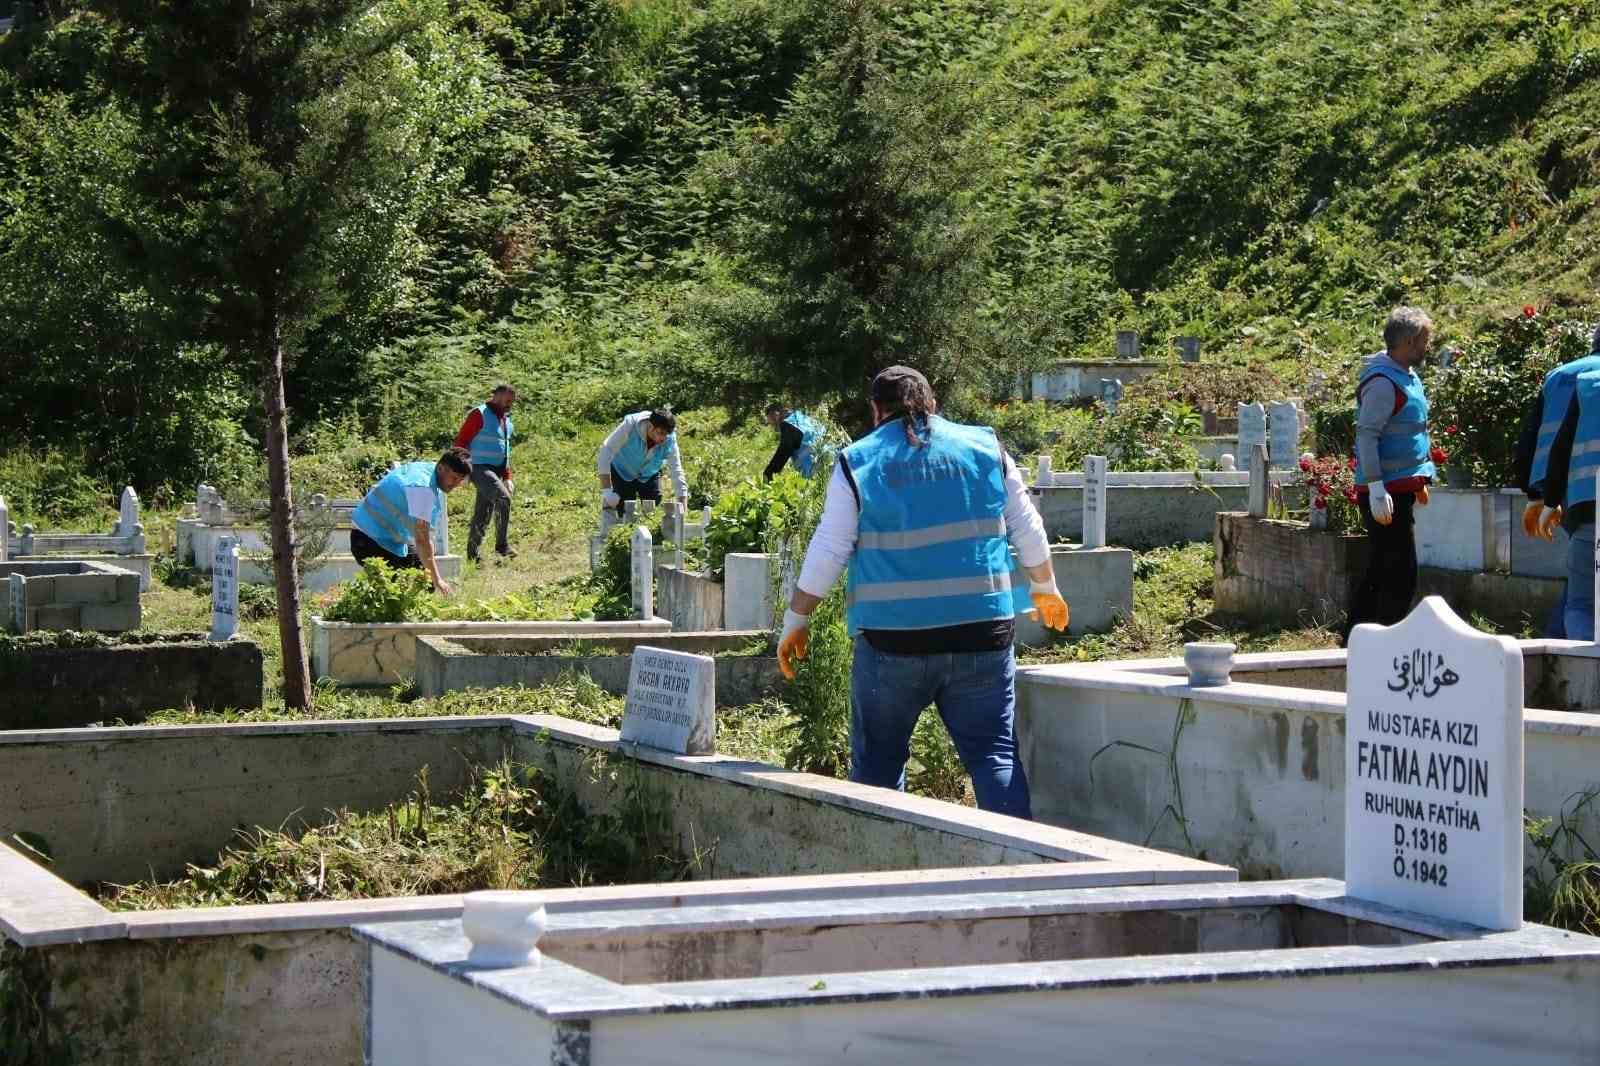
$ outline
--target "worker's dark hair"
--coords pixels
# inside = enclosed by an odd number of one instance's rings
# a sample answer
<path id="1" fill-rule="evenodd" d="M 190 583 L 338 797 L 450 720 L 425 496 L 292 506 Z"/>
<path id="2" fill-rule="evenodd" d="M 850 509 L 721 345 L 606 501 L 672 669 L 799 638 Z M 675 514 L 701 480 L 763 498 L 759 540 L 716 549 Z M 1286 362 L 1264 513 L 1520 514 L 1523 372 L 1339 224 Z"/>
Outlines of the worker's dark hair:
<path id="1" fill-rule="evenodd" d="M 459 447 L 450 447 L 444 451 L 439 460 L 439 464 L 463 476 L 470 476 L 472 469 L 470 453 L 467 449 Z"/>
<path id="2" fill-rule="evenodd" d="M 780 413 L 785 409 L 785 405 L 779 402 L 772 402 L 767 405 L 764 412 L 769 415 Z"/>
<path id="3" fill-rule="evenodd" d="M 655 409 L 650 412 L 649 422 L 655 426 L 665 430 L 669 433 L 675 432 L 676 424 L 675 416 L 670 410 L 662 409 Z"/>
<path id="4" fill-rule="evenodd" d="M 872 382 L 871 398 L 877 403 L 885 423 L 896 417 L 901 419 L 908 443 L 915 448 L 926 442 L 918 434 L 929 435 L 931 430 L 928 420 L 937 410 L 937 399 L 931 386 L 921 373 L 909 367 L 893 366 L 879 373 Z"/>
<path id="5" fill-rule="evenodd" d="M 491 395 L 497 395 L 506 392 L 515 392 L 515 387 L 508 383 L 501 383 L 496 385 L 492 391 Z"/>

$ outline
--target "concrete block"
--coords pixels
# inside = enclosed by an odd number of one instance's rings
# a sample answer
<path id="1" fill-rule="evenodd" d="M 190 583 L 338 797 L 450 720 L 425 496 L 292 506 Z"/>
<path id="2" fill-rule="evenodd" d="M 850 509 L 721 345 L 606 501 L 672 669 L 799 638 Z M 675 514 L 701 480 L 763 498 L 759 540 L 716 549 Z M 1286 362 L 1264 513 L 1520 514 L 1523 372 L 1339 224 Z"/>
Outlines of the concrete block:
<path id="1" fill-rule="evenodd" d="M 1052 545 L 1051 558 L 1058 586 L 1069 606 L 1069 635 L 1109 631 L 1121 619 L 1132 614 L 1133 586 L 1133 551 L 1125 548 L 1104 547 L 1091 549 L 1075 545 Z M 1031 646 L 1041 646 L 1050 643 L 1053 632 L 1045 629 L 1032 613 L 1016 618 L 1016 643 Z"/>
<path id="2" fill-rule="evenodd" d="M 117 575 L 116 582 L 116 590 L 114 599 L 118 602 L 137 602 L 139 595 L 146 586 L 140 574 L 136 573 L 126 573 Z"/>
<path id="3" fill-rule="evenodd" d="M 80 614 L 79 628 L 102 632 L 120 632 L 139 628 L 142 620 L 141 606 L 136 600 L 133 604 L 84 605 L 77 609 Z"/>
<path id="4" fill-rule="evenodd" d="M 25 575 L 27 579 L 24 586 L 24 602 L 26 609 L 31 610 L 54 603 L 56 597 L 53 577 Z"/>
<path id="5" fill-rule="evenodd" d="M 118 598 L 118 576 L 95 574 L 62 575 L 52 579 L 54 587 L 54 601 L 59 604 L 104 604 L 117 602 Z M 131 581 L 132 599 L 138 599 L 138 576 L 130 573 L 123 576 Z"/>
<path id="6" fill-rule="evenodd" d="M 703 573 L 679 570 L 674 567 L 658 570 L 656 613 L 671 622 L 674 631 L 696 631 L 724 629 L 724 586 Z"/>
<path id="7" fill-rule="evenodd" d="M 80 613 L 83 609 L 80 605 L 51 603 L 34 609 L 30 608 L 30 614 L 34 615 L 36 628 L 55 631 L 68 630 L 78 630 L 89 628 L 80 617 Z"/>

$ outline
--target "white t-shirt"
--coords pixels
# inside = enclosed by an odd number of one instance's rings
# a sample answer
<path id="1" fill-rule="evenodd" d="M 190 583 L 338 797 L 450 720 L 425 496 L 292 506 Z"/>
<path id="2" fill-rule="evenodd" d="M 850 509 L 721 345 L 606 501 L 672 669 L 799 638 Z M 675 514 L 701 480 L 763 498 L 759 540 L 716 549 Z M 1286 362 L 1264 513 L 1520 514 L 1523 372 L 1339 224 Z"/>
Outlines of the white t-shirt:
<path id="1" fill-rule="evenodd" d="M 437 490 L 430 487 L 406 487 L 406 494 L 408 513 L 412 519 L 431 524 L 437 501 Z"/>

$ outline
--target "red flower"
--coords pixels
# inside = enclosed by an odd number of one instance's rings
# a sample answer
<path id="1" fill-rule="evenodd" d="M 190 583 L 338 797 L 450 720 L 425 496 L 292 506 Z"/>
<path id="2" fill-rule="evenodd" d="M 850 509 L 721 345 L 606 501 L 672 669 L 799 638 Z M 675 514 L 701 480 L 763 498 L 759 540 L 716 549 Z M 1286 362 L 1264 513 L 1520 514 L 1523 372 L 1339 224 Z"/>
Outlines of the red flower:
<path id="1" fill-rule="evenodd" d="M 1458 431 L 1458 427 L 1454 424 L 1446 426 L 1445 431 L 1446 435 L 1455 435 Z"/>
<path id="2" fill-rule="evenodd" d="M 1325 496 L 1318 496 L 1313 502 L 1313 506 L 1318 509 L 1323 509 L 1327 507 L 1327 501 Z"/>
<path id="3" fill-rule="evenodd" d="M 1356 470 L 1358 466 L 1358 462 L 1356 457 L 1353 456 L 1348 459 L 1348 468 L 1352 471 Z"/>
<path id="4" fill-rule="evenodd" d="M 1357 504 L 1359 497 L 1357 490 L 1353 487 L 1349 487 L 1344 490 L 1344 495 L 1347 501 L 1352 504 Z"/>
<path id="5" fill-rule="evenodd" d="M 1435 446 L 1430 449 L 1430 460 L 1436 464 L 1443 464 L 1447 462 L 1448 458 L 1448 452 L 1439 447 Z"/>
<path id="6" fill-rule="evenodd" d="M 1537 309 L 1532 305 L 1524 305 L 1522 309 L 1522 314 L 1525 319 L 1533 319 L 1537 314 Z"/>
<path id="7" fill-rule="evenodd" d="M 1302 472 L 1309 472 L 1312 468 L 1312 464 L 1310 460 L 1303 458 L 1299 462 L 1299 467 Z"/>

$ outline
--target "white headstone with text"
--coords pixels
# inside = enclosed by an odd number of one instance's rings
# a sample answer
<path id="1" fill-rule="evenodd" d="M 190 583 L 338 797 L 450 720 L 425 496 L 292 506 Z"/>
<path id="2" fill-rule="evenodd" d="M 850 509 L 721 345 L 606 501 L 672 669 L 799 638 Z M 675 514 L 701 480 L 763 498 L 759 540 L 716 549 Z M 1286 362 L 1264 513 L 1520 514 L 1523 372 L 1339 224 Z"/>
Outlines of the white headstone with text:
<path id="1" fill-rule="evenodd" d="M 1268 416 L 1269 430 L 1269 456 L 1272 467 L 1283 469 L 1293 468 L 1300 454 L 1299 441 L 1301 426 L 1299 409 L 1292 402 L 1275 402 L 1270 405 Z"/>
<path id="2" fill-rule="evenodd" d="M 1107 472 L 1107 457 L 1090 455 L 1085 457 L 1083 467 L 1082 512 L 1082 543 L 1084 548 L 1100 548 L 1106 546 Z"/>
<path id="3" fill-rule="evenodd" d="M 210 639 L 214 641 L 226 641 L 236 636 L 238 628 L 238 588 L 239 554 L 236 538 L 229 536 L 223 536 L 216 539 L 212 568 L 212 617 Z"/>
<path id="4" fill-rule="evenodd" d="M 1349 896 L 1497 930 L 1520 929 L 1523 910 L 1523 657 L 1514 640 L 1477 632 L 1455 615 L 1441 597 L 1429 596 L 1396 626 L 1359 625 L 1349 637 L 1346 726 L 1345 879 Z"/>
<path id="5" fill-rule="evenodd" d="M 685 755 L 702 755 L 715 753 L 715 660 L 711 657 L 642 646 L 634 649 L 620 740 Z"/>
<path id="6" fill-rule="evenodd" d="M 134 535 L 135 530 L 140 524 L 140 502 L 137 493 L 131 486 L 126 486 L 120 498 L 117 532 L 119 536 L 128 537 Z"/>
<path id="7" fill-rule="evenodd" d="M 648 529 L 641 525 L 635 527 L 630 539 L 631 555 L 631 602 L 634 618 L 648 621 L 654 617 L 653 589 L 654 579 L 654 562 L 653 539 Z"/>
<path id="8" fill-rule="evenodd" d="M 1260 445 L 1264 447 L 1268 444 L 1267 419 L 1266 409 L 1261 403 L 1241 404 L 1237 407 L 1238 434 L 1238 455 L 1245 457 L 1251 456 L 1253 446 Z"/>

